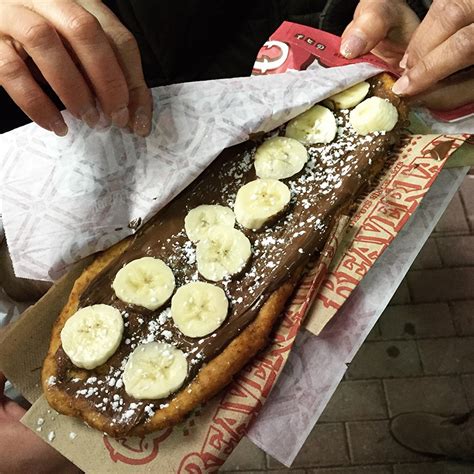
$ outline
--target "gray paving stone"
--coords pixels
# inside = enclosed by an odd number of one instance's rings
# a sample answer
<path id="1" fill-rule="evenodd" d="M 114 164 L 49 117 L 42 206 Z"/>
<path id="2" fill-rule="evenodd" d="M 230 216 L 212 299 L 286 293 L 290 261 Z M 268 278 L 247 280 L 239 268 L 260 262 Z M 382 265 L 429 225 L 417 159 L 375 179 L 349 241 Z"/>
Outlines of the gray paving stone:
<path id="1" fill-rule="evenodd" d="M 428 339 L 417 341 L 420 353 L 424 371 L 427 375 L 444 374 L 453 374 L 474 373 L 474 337 L 460 337 L 456 338 Z"/>
<path id="2" fill-rule="evenodd" d="M 399 464 L 394 465 L 394 474 L 472 474 L 474 471 L 474 464 L 470 463 L 459 463 L 444 461 L 443 462 L 436 461 L 428 463 L 421 463 Z"/>
<path id="3" fill-rule="evenodd" d="M 352 362 L 349 367 L 347 374 L 348 379 L 360 379 L 381 378 L 400 377 L 422 375 L 421 365 L 415 341 L 407 341 L 399 340 L 397 341 L 371 341 L 364 343 Z"/>
<path id="4" fill-rule="evenodd" d="M 265 469 L 266 467 L 266 457 L 265 453 L 251 442 L 248 438 L 244 437 L 240 442 L 220 469 L 220 471 L 242 471 Z"/>
<path id="5" fill-rule="evenodd" d="M 342 466 L 350 464 L 345 431 L 343 423 L 317 423 L 307 439 L 303 447 L 297 456 L 292 466 L 295 468 L 300 468 L 326 466 Z M 267 465 L 271 468 L 285 468 L 282 464 L 270 457 Z"/>
<path id="6" fill-rule="evenodd" d="M 255 470 L 249 471 L 224 471 L 229 474 L 235 473 L 242 474 L 261 474 L 266 472 L 270 472 L 272 474 L 289 474 L 287 473 L 296 474 L 306 474 L 307 471 L 306 471 L 302 469 L 284 468 L 286 469 L 268 470 L 268 469 L 256 471 Z M 221 471 L 219 470 L 219 472 L 223 472 Z"/>
<path id="7" fill-rule="evenodd" d="M 459 376 L 438 376 L 432 377 L 397 379 L 384 380 L 385 389 L 387 396 L 390 418 L 402 413 L 421 411 L 435 413 L 448 416 L 455 414 L 461 414 L 467 412 L 469 409 L 464 392 L 461 380 Z"/>
<path id="8" fill-rule="evenodd" d="M 459 301 L 454 301 L 450 303 L 454 323 L 456 330 L 459 335 L 464 336 L 474 335 L 474 298 L 473 300 Z"/>
<path id="9" fill-rule="evenodd" d="M 455 266 L 470 266 L 474 265 L 474 235 L 460 235 L 458 236 L 448 236 L 438 237 L 436 240 L 441 258 L 444 266 L 452 267 Z"/>
<path id="10" fill-rule="evenodd" d="M 467 232 L 469 229 L 463 206 L 460 197 L 459 193 L 456 193 L 447 208 L 437 225 L 435 230 L 436 232 L 449 233 Z"/>
<path id="11" fill-rule="evenodd" d="M 405 279 L 404 279 L 393 296 L 389 304 L 392 305 L 402 304 L 406 304 L 411 302 L 410 293 L 408 286 L 407 280 Z"/>
<path id="12" fill-rule="evenodd" d="M 342 421 L 383 419 L 387 418 L 387 412 L 385 399 L 381 381 L 345 381 L 341 382 L 319 420 L 329 422 Z"/>
<path id="13" fill-rule="evenodd" d="M 433 238 L 429 238 L 424 245 L 413 263 L 411 269 L 426 269 L 439 268 L 443 265 L 439 254 L 435 239 Z"/>
<path id="14" fill-rule="evenodd" d="M 467 219 L 469 223 L 472 231 L 474 228 L 474 176 L 468 175 L 464 180 L 461 186 L 460 190 L 465 209 L 466 209 Z"/>
<path id="15" fill-rule="evenodd" d="M 433 302 L 455 300 L 462 300 L 474 298 L 474 267 L 464 267 L 462 268 L 447 268 L 428 270 L 416 270 L 408 272 L 408 282 L 413 303 Z"/>
<path id="16" fill-rule="evenodd" d="M 309 474 L 392 474 L 393 470 L 391 465 L 378 465 L 376 466 L 368 466 L 346 467 L 326 468 L 322 468 L 312 469 L 305 471 Z"/>
<path id="17" fill-rule="evenodd" d="M 369 334 L 368 335 L 366 339 L 367 341 L 374 340 L 380 340 L 381 338 L 381 334 L 380 330 L 379 323 L 376 323 Z"/>
<path id="18" fill-rule="evenodd" d="M 455 335 L 455 331 L 448 305 L 447 303 L 433 303 L 431 304 L 405 305 L 398 305 L 388 306 L 380 318 L 379 322 L 381 334 L 383 339 L 407 339 L 423 337 L 443 337 Z"/>
<path id="19" fill-rule="evenodd" d="M 464 390 L 470 409 L 474 411 L 474 375 L 464 375 L 461 377 Z"/>
<path id="20" fill-rule="evenodd" d="M 351 458 L 353 464 L 370 464 L 379 463 L 383 464 L 395 462 L 410 461 L 425 461 L 427 457 L 409 450 L 398 444 L 391 435 L 389 431 L 389 420 L 377 421 L 351 422 L 347 423 Z"/>

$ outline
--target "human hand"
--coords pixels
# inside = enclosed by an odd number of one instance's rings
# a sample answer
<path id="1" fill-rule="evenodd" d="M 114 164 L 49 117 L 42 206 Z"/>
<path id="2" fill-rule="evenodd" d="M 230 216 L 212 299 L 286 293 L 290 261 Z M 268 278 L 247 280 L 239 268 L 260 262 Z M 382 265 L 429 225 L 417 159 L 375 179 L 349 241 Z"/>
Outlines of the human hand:
<path id="1" fill-rule="evenodd" d="M 40 126 L 61 136 L 67 135 L 67 127 L 58 109 L 43 91 L 28 64 L 32 62 L 66 107 L 74 116 L 83 120 L 92 128 L 100 120 L 96 104 L 96 100 L 107 117 L 119 127 L 130 127 L 135 133 L 144 136 L 150 132 L 152 107 L 151 94 L 144 81 L 140 55 L 135 39 L 110 10 L 99 0 L 1 0 L 0 5 L 0 84 L 24 112 Z"/>
<path id="2" fill-rule="evenodd" d="M 4 389 L 7 378 L 0 372 L 0 447 L 0 472 L 15 474 L 33 473 L 38 474 L 79 474 L 81 471 L 60 454 L 44 442 L 19 421 L 26 411 L 16 403 L 4 396 Z"/>
<path id="3" fill-rule="evenodd" d="M 383 59 L 394 68 L 398 68 L 400 62 L 412 36 L 420 22 L 417 16 L 404 0 L 361 0 L 356 8 L 353 21 L 347 26 L 342 36 L 341 45 L 341 54 L 347 58 L 354 58 L 371 51 Z"/>
<path id="4" fill-rule="evenodd" d="M 426 16 L 414 34 L 400 65 L 404 70 L 403 74 L 393 87 L 393 91 L 398 94 L 412 96 L 426 91 L 445 78 L 474 64 L 474 0 L 435 0 Z M 464 85 L 456 87 L 468 91 L 474 77 L 474 71 L 467 71 L 463 80 Z M 470 89 L 470 97 L 472 100 L 472 89 Z M 469 99 L 462 102 L 467 103 Z"/>

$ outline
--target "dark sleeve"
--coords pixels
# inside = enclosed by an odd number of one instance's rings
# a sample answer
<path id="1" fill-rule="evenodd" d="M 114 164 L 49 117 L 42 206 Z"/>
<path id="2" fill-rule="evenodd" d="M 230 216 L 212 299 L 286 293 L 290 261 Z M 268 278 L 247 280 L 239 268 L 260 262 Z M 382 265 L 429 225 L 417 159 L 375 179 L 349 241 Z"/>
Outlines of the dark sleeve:
<path id="1" fill-rule="evenodd" d="M 145 75 L 150 86 L 185 81 L 250 74 L 254 60 L 259 48 L 278 25 L 281 18 L 277 0 L 242 0 L 231 4 L 227 2 L 207 0 L 109 0 L 108 4 L 137 39 L 141 51 Z"/>
<path id="2" fill-rule="evenodd" d="M 408 0 L 407 2 L 409 6 L 413 9 L 420 19 L 423 19 L 426 14 L 432 3 L 432 0 Z"/>
<path id="3" fill-rule="evenodd" d="M 319 28 L 340 36 L 352 19 L 359 0 L 327 0 L 325 7 L 322 12 L 319 24 Z M 419 17 L 421 19 L 425 16 L 432 2 L 431 0 L 408 0 L 407 3 Z"/>

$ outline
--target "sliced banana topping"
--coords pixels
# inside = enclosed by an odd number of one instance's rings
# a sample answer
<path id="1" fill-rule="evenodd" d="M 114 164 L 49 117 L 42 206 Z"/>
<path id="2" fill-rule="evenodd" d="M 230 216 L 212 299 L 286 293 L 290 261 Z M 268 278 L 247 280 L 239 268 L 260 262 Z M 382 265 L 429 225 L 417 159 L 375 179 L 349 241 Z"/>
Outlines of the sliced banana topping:
<path id="1" fill-rule="evenodd" d="M 287 185 L 275 179 L 258 179 L 248 183 L 240 188 L 237 193 L 234 208 L 237 221 L 245 228 L 257 230 L 267 222 L 275 217 L 279 214 L 284 211 L 291 199 L 291 192 Z"/>
<path id="2" fill-rule="evenodd" d="M 228 300 L 222 288 L 205 282 L 191 282 L 179 288 L 172 299 L 171 308 L 171 316 L 175 324 L 184 335 L 191 337 L 203 337 L 215 331 L 225 321 L 228 311 Z"/>
<path id="3" fill-rule="evenodd" d="M 294 139 L 286 137 L 273 137 L 262 144 L 257 150 L 255 154 L 255 168 L 257 176 L 261 178 L 282 179 L 288 178 L 298 173 L 302 170 L 308 159 L 308 153 L 305 147 L 301 143 Z"/>
<path id="4" fill-rule="evenodd" d="M 226 277 L 239 273 L 245 266 L 251 255 L 251 244 L 247 237 L 240 231 L 236 229 L 221 225 L 217 225 L 210 228 L 208 237 L 197 243 L 196 250 L 196 258 L 198 271 L 206 279 L 212 281 L 219 281 Z"/>
<path id="5" fill-rule="evenodd" d="M 235 217 L 233 211 L 228 207 L 217 205 L 201 205 L 189 211 L 185 218 L 185 230 L 188 237 L 191 241 L 195 243 L 207 237 L 208 236 L 209 228 L 215 225 L 224 225 L 233 228 L 235 224 Z"/>
<path id="6" fill-rule="evenodd" d="M 341 92 L 330 97 L 323 102 L 331 108 L 336 109 L 348 109 L 354 107 L 360 103 L 366 96 L 370 88 L 370 84 L 364 81 L 357 84 Z"/>
<path id="7" fill-rule="evenodd" d="M 171 296 L 175 288 L 175 279 L 172 271 L 162 260 L 151 257 L 144 257 L 130 262 L 118 271 L 112 285 L 116 295 L 119 299 L 125 302 L 144 307 L 150 310 L 155 310 L 164 304 Z"/>
<path id="8" fill-rule="evenodd" d="M 374 96 L 367 99 L 362 102 L 350 112 L 349 119 L 351 126 L 361 135 L 366 135 L 373 132 L 380 131 L 391 131 L 395 126 L 398 120 L 398 112 L 395 106 L 388 101 L 379 97 Z"/>
<path id="9" fill-rule="evenodd" d="M 138 346 L 130 356 L 124 369 L 123 378 L 125 389 L 128 395 L 137 399 L 158 399 L 166 397 L 180 388 L 186 378 L 188 370 L 188 364 L 185 356 L 183 352 L 170 344 L 161 342 L 153 342 L 144 344 Z"/>
<path id="10" fill-rule="evenodd" d="M 322 143 L 330 143 L 335 138 L 337 131 L 337 126 L 334 114 L 327 108 L 320 105 L 316 105 L 307 111 L 296 117 L 287 124 L 285 136 L 295 139 L 304 144 L 308 145 Z"/>
<path id="11" fill-rule="evenodd" d="M 74 365 L 78 367 L 90 370 L 103 364 L 115 353 L 121 341 L 124 325 L 122 317 L 119 310 L 110 306 L 103 304 L 98 304 L 82 308 L 79 310 L 67 320 L 61 332 L 61 341 L 63 349 Z"/>

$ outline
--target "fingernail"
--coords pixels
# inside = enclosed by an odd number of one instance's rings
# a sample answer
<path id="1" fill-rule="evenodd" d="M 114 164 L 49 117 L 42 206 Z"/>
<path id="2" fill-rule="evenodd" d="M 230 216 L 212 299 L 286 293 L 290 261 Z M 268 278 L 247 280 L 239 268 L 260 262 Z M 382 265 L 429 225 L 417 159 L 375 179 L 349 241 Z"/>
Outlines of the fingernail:
<path id="1" fill-rule="evenodd" d="M 406 69 L 408 57 L 408 55 L 409 54 L 405 53 L 401 60 L 399 64 L 399 67 L 402 69 Z"/>
<path id="2" fill-rule="evenodd" d="M 133 129 L 134 133 L 140 136 L 144 137 L 149 135 L 151 128 L 151 121 L 149 116 L 150 115 L 146 113 L 144 108 L 141 107 L 137 109 L 134 118 L 133 125 Z"/>
<path id="3" fill-rule="evenodd" d="M 341 54 L 348 59 L 355 58 L 363 53 L 367 45 L 367 41 L 355 34 L 351 34 L 342 42 L 340 50 Z"/>
<path id="4" fill-rule="evenodd" d="M 393 92 L 398 95 L 404 95 L 406 92 L 409 86 L 409 81 L 408 76 L 404 75 L 397 80 L 393 86 L 392 89 Z"/>
<path id="5" fill-rule="evenodd" d="M 118 110 L 112 113 L 111 116 L 112 122 L 117 126 L 121 128 L 125 128 L 127 126 L 129 119 L 129 112 L 127 107 L 123 107 Z"/>
<path id="6" fill-rule="evenodd" d="M 81 119 L 91 128 L 95 128 L 100 119 L 100 115 L 95 107 L 91 107 L 93 108 L 88 109 L 85 113 L 81 115 Z"/>
<path id="7" fill-rule="evenodd" d="M 51 129 L 57 136 L 62 137 L 66 136 L 68 132 L 68 128 L 64 121 L 60 119 L 59 119 L 52 123 L 51 123 L 50 127 Z"/>

